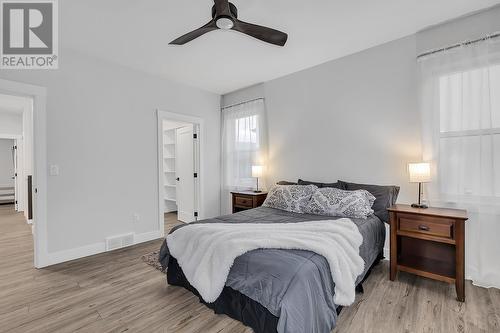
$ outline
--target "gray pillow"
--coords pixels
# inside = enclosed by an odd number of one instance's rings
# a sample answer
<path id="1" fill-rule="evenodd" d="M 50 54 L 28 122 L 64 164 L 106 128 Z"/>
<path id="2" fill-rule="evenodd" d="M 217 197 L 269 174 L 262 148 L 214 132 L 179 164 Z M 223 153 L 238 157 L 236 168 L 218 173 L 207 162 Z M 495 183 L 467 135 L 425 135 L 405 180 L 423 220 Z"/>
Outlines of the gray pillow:
<path id="1" fill-rule="evenodd" d="M 344 189 L 340 183 L 339 182 L 333 183 L 325 183 L 308 181 L 300 179 L 299 179 L 297 183 L 297 184 L 302 185 L 314 185 L 318 187 L 319 188 L 328 187 L 333 188 Z"/>
<path id="2" fill-rule="evenodd" d="M 372 207 L 375 215 L 385 222 L 389 223 L 389 214 L 387 208 L 395 204 L 401 187 L 395 186 L 384 186 L 367 184 L 363 184 L 351 183 L 339 180 L 338 182 L 347 190 L 351 191 L 360 189 L 365 190 L 369 192 L 376 198 L 374 203 Z"/>
<path id="3" fill-rule="evenodd" d="M 347 191 L 335 188 L 318 188 L 314 193 L 305 210 L 307 213 L 319 215 L 345 217 L 366 219 L 370 215 L 374 213 L 373 209 L 371 208 L 375 200 L 374 196 L 365 190 Z"/>
<path id="4" fill-rule="evenodd" d="M 274 208 L 297 213 L 303 213 L 317 187 L 313 185 L 274 185 L 270 190 L 263 204 L 264 207 Z"/>
<path id="5" fill-rule="evenodd" d="M 280 181 L 275 184 L 279 185 L 297 185 L 297 183 L 286 181 Z"/>

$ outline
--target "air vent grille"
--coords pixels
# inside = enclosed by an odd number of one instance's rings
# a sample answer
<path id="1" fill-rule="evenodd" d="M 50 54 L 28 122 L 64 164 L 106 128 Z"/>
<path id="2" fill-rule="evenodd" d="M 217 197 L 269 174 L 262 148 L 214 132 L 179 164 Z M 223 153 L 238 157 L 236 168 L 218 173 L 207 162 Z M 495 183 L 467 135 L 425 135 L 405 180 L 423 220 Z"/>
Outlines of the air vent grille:
<path id="1" fill-rule="evenodd" d="M 128 233 L 130 234 L 119 235 L 106 238 L 105 243 L 106 241 L 106 251 L 110 251 L 121 248 L 133 245 L 134 243 L 134 234 L 132 233 Z"/>

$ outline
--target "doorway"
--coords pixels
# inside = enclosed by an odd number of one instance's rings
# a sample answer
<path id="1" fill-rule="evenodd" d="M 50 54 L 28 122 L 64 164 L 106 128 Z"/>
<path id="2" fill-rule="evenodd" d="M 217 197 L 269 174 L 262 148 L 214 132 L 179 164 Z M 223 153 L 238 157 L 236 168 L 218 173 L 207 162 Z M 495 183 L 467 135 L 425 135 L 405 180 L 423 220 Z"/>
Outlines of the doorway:
<path id="1" fill-rule="evenodd" d="M 201 163 L 200 158 L 202 122 L 200 119 L 170 112 L 158 111 L 158 140 L 159 194 L 160 230 L 164 231 L 164 220 L 168 217 L 175 216 L 175 220 L 186 223 L 197 221 L 201 215 L 201 198 L 200 167 Z"/>
<path id="2" fill-rule="evenodd" d="M 31 224 L 33 211 L 31 193 L 31 183 L 33 172 L 33 103 L 33 99 L 29 97 L 24 97 L 5 94 L 0 94 L 0 163 L 2 166 L 0 169 L 0 202 L 5 205 L 10 204 L 15 211 L 23 214 L 24 218 L 27 223 Z"/>
<path id="3" fill-rule="evenodd" d="M 15 173 L 15 159 L 14 152 L 13 148 L 15 144 L 15 139 L 0 138 L 0 205 L 7 206 L 7 205 L 11 206 L 15 209 L 15 198 L 16 194 L 15 187 L 15 181 L 14 177 Z"/>
<path id="4" fill-rule="evenodd" d="M 48 252 L 46 220 L 47 208 L 46 192 L 47 178 L 46 155 L 47 150 L 46 131 L 46 104 L 47 88 L 8 80 L 0 79 L 0 131 L 0 138 L 14 140 L 12 154 L 15 161 L 14 169 L 14 205 L 7 207 L 2 205 L 0 217 L 6 226 L 10 226 L 14 234 L 16 227 L 26 231 L 25 236 L 27 241 L 33 241 L 33 261 L 36 268 L 46 267 L 52 263 Z"/>

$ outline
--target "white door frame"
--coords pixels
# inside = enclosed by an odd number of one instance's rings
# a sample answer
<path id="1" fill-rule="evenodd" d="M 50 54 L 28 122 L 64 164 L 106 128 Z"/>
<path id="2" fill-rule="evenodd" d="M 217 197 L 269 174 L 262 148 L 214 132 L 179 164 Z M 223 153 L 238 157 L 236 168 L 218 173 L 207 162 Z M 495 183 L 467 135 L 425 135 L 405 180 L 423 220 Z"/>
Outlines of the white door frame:
<path id="1" fill-rule="evenodd" d="M 166 120 L 177 121 L 190 123 L 198 127 L 198 146 L 197 144 L 198 166 L 195 159 L 195 169 L 198 170 L 198 176 L 197 180 L 198 185 L 195 191 L 195 197 L 200 199 L 195 201 L 195 208 L 198 212 L 198 219 L 204 219 L 204 183 L 205 167 L 204 158 L 205 154 L 204 149 L 204 138 L 205 134 L 204 125 L 204 120 L 201 118 L 157 109 L 157 136 L 158 158 L 158 223 L 161 234 L 164 234 L 164 196 L 163 175 L 164 171 L 163 154 L 163 121 Z"/>
<path id="2" fill-rule="evenodd" d="M 47 150 L 46 127 L 46 106 L 47 88 L 8 80 L 0 79 L 0 93 L 24 97 L 28 97 L 33 99 L 33 200 L 33 227 L 34 249 L 34 267 L 39 268 L 48 266 L 47 221 Z"/>

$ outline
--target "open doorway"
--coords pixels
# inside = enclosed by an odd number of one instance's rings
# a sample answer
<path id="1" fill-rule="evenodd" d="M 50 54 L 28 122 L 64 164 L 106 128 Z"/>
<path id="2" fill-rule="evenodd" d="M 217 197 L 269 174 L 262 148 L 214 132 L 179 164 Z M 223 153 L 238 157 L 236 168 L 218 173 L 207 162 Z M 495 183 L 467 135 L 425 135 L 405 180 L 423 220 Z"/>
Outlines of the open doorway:
<path id="1" fill-rule="evenodd" d="M 200 171 L 201 120 L 196 118 L 168 112 L 158 111 L 158 129 L 159 185 L 159 206 L 161 223 L 169 217 L 174 217 L 175 221 L 180 221 L 186 223 L 195 222 L 200 216 Z"/>
<path id="2" fill-rule="evenodd" d="M 4 207 L 4 211 L 7 210 L 5 206 L 10 205 L 12 210 L 23 215 L 24 220 L 31 225 L 33 214 L 31 183 L 33 172 L 33 98 L 16 96 L 4 94 L 0 94 L 0 202 Z"/>
<path id="3" fill-rule="evenodd" d="M 32 249 L 34 266 L 38 268 L 45 267 L 57 262 L 58 257 L 49 255 L 47 243 L 47 152 L 46 125 L 46 104 L 47 88 L 8 80 L 0 79 L 0 110 L 4 110 L 0 114 L 4 119 L 0 121 L 0 137 L 15 140 L 15 147 L 17 176 L 15 180 L 14 190 L 15 198 L 18 202 L 17 211 L 15 206 L 7 208 L 0 206 L 2 220 L 12 227 L 22 229 L 27 242 L 22 241 L 20 236 L 11 241 L 1 241 L 2 246 L 16 245 L 20 243 L 33 245 Z M 8 249 L 1 248 L 2 253 L 9 253 Z M 13 126 L 17 129 L 18 133 L 12 133 Z M 8 233 L 7 237 L 16 233 L 15 229 L 12 233 Z M 19 121 L 20 117 L 22 123 L 20 132 Z M 6 236 L 3 229 L 1 236 Z M 17 248 L 10 248 L 15 252 Z M 31 228 L 26 222 L 31 223 Z M 31 257 L 25 257 L 30 261 Z M 30 205 L 32 211 L 30 216 Z"/>

